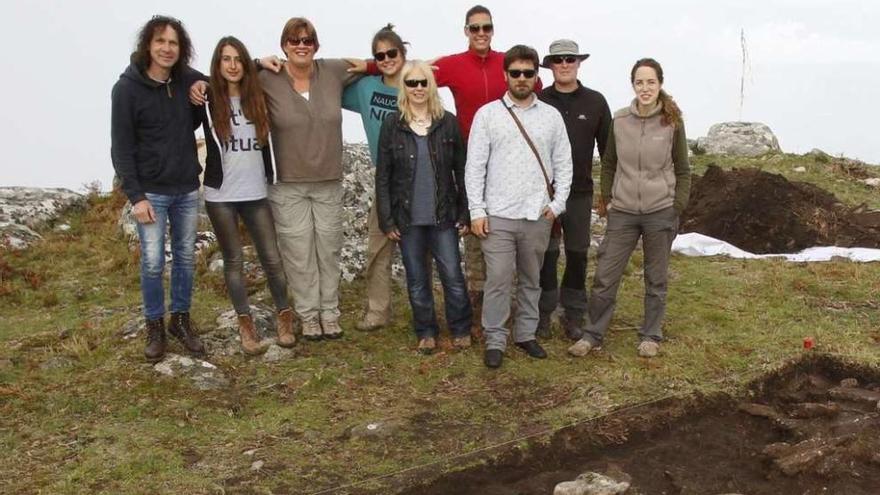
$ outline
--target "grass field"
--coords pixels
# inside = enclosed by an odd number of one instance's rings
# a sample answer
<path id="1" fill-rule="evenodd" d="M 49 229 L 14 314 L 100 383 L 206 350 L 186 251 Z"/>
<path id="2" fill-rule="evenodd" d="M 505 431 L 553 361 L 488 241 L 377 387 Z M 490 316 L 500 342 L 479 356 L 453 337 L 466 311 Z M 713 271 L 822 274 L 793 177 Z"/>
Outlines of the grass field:
<path id="1" fill-rule="evenodd" d="M 232 380 L 228 389 L 200 392 L 185 381 L 160 377 L 142 358 L 142 340 L 124 341 L 117 334 L 140 310 L 137 260 L 117 233 L 118 198 L 91 197 L 87 209 L 67 214 L 70 232 L 45 231 L 45 241 L 24 252 L 0 252 L 0 494 L 133 493 L 386 493 L 484 458 L 456 456 L 503 445 L 487 452 L 487 457 L 549 438 L 548 432 L 627 405 L 672 394 L 735 392 L 752 378 L 800 355 L 803 337 L 815 337 L 818 351 L 838 353 L 863 364 L 880 367 L 880 265 L 843 262 L 807 264 L 673 256 L 662 357 L 648 361 L 635 356 L 642 301 L 641 256 L 634 256 L 625 276 L 615 317 L 604 351 L 582 359 L 569 358 L 562 338 L 548 342 L 549 359 L 537 362 L 511 349 L 501 370 L 485 370 L 479 346 L 463 352 L 449 350 L 425 358 L 415 351 L 404 288 L 395 287 L 395 324 L 369 335 L 353 330 L 363 304 L 362 280 L 344 286 L 342 311 L 347 334 L 341 341 L 298 344 L 295 357 L 273 365 L 242 357 L 208 358 Z M 752 159 L 694 156 L 695 173 L 701 173 L 711 161 L 724 168 L 754 166 L 822 186 L 845 202 L 880 207 L 880 193 L 852 178 L 852 170 L 834 161 L 790 155 Z M 218 314 L 229 309 L 220 274 L 210 273 L 203 260 L 199 266 L 193 316 L 203 330 L 211 329 Z M 367 424 L 384 421 L 390 429 L 389 437 L 376 438 L 351 434 Z M 434 462 L 433 468 L 380 479 L 375 478 Z"/>

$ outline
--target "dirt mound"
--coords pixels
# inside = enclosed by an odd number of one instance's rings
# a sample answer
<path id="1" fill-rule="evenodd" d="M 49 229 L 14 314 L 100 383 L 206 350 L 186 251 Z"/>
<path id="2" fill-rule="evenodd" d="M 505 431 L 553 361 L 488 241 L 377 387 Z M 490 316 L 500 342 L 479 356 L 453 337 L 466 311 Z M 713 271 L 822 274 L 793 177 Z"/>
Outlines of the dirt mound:
<path id="1" fill-rule="evenodd" d="M 696 232 L 726 241 L 742 249 L 755 253 L 790 253 L 814 246 L 831 246 L 880 248 L 880 212 L 871 212 L 863 205 L 853 208 L 841 204 L 834 195 L 812 184 L 788 181 L 785 177 L 755 169 L 734 169 L 727 171 L 711 164 L 703 177 L 694 176 L 689 205 L 682 215 L 680 232 Z"/>

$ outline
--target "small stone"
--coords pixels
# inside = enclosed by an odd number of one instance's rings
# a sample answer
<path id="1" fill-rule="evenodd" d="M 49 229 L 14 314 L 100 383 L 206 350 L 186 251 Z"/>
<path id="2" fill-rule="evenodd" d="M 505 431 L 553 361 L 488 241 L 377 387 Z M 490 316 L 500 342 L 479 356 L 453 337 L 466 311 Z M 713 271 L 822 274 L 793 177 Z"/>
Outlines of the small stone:
<path id="1" fill-rule="evenodd" d="M 840 381 L 840 387 L 847 388 L 855 388 L 859 386 L 859 381 L 855 378 L 847 378 Z"/>
<path id="2" fill-rule="evenodd" d="M 253 457 L 257 451 L 259 449 L 251 449 L 243 452 L 243 455 L 250 457 Z"/>
<path id="3" fill-rule="evenodd" d="M 803 419 L 825 417 L 833 417 L 839 414 L 841 409 L 839 405 L 835 403 L 822 404 L 820 403 L 800 403 L 802 404 L 797 404 L 792 408 L 791 415 L 793 417 Z"/>
<path id="4" fill-rule="evenodd" d="M 350 428 L 348 433 L 351 438 L 374 439 L 389 438 L 401 430 L 405 423 L 400 420 L 382 420 L 360 425 Z"/>
<path id="5" fill-rule="evenodd" d="M 224 259 L 216 259 L 211 261 L 209 265 L 209 271 L 213 273 L 219 273 L 223 271 L 224 267 Z"/>
<path id="6" fill-rule="evenodd" d="M 256 460 L 251 464 L 251 468 L 249 468 L 253 471 L 257 471 L 261 470 L 264 465 L 265 464 L 263 460 Z"/>
<path id="7" fill-rule="evenodd" d="M 64 223 L 57 225 L 55 228 L 56 231 L 61 232 L 66 232 L 71 230 L 71 226 L 65 223 Z"/>
<path id="8" fill-rule="evenodd" d="M 753 416 L 762 417 L 769 419 L 775 419 L 780 417 L 780 415 L 776 410 L 769 406 L 755 403 L 744 403 L 737 406 L 740 411 Z"/>
<path id="9" fill-rule="evenodd" d="M 867 178 L 869 179 L 864 179 L 863 181 L 866 185 L 877 188 L 880 188 L 880 178 Z"/>
<path id="10" fill-rule="evenodd" d="M 880 400 L 880 392 L 872 391 L 859 388 L 851 388 L 837 387 L 829 390 L 828 393 L 831 398 L 839 400 L 844 400 L 856 402 L 875 404 Z"/>
<path id="11" fill-rule="evenodd" d="M 805 173 L 806 171 L 806 167 L 802 166 L 798 166 L 793 169 L 794 172 L 799 173 Z"/>
<path id="12" fill-rule="evenodd" d="M 626 482 L 618 482 L 611 478 L 598 473 L 590 472 L 579 475 L 575 481 L 562 482 L 556 485 L 552 495 L 617 495 L 625 493 L 629 489 L 630 484 Z"/>
<path id="13" fill-rule="evenodd" d="M 146 323 L 144 315 L 133 319 L 124 324 L 122 328 L 120 329 L 119 334 L 124 340 L 129 340 L 137 337 L 140 332 L 145 329 Z"/>
<path id="14" fill-rule="evenodd" d="M 271 343 L 262 357 L 263 361 L 269 363 L 274 363 L 290 359 L 290 358 L 294 357 L 295 353 L 292 349 L 283 348 L 269 341 Z"/>
<path id="15" fill-rule="evenodd" d="M 205 361 L 175 354 L 168 354 L 164 359 L 153 367 L 157 372 L 166 376 L 177 378 L 180 377 L 189 379 L 195 387 L 200 390 L 214 390 L 224 388 L 229 385 L 229 381 L 221 371 L 213 364 Z"/>

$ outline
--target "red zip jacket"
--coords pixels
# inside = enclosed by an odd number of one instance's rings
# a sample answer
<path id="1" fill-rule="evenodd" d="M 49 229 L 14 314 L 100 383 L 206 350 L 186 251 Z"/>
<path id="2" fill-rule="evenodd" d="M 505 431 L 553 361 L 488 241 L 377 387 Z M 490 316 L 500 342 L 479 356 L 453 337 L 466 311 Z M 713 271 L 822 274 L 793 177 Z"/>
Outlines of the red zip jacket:
<path id="1" fill-rule="evenodd" d="M 486 57 L 481 57 L 475 52 L 469 49 L 468 51 L 440 58 L 434 64 L 437 68 L 435 76 L 439 87 L 448 87 L 452 92 L 455 103 L 457 116 L 464 140 L 468 140 L 470 130 L 475 114 L 479 108 L 489 102 L 500 99 L 507 90 L 503 69 L 504 53 L 490 50 Z M 542 87 L 540 79 L 537 79 L 534 92 L 539 93 Z"/>

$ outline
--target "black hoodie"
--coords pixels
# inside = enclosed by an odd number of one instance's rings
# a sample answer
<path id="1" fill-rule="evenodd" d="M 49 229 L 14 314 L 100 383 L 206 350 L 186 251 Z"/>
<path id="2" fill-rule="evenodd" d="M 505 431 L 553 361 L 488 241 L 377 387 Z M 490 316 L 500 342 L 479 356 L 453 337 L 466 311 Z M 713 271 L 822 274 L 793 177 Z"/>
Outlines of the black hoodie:
<path id="1" fill-rule="evenodd" d="M 167 195 L 188 193 L 198 188 L 201 167 L 198 161 L 194 130 L 199 124 L 197 113 L 188 98 L 189 88 L 197 79 L 205 79 L 204 75 L 187 67 L 184 77 L 174 77 L 164 83 L 155 81 L 146 76 L 135 64 L 131 64 L 112 88 L 111 135 L 111 157 L 116 173 L 121 179 L 124 192 L 133 205 L 144 198 L 147 192 Z"/>

